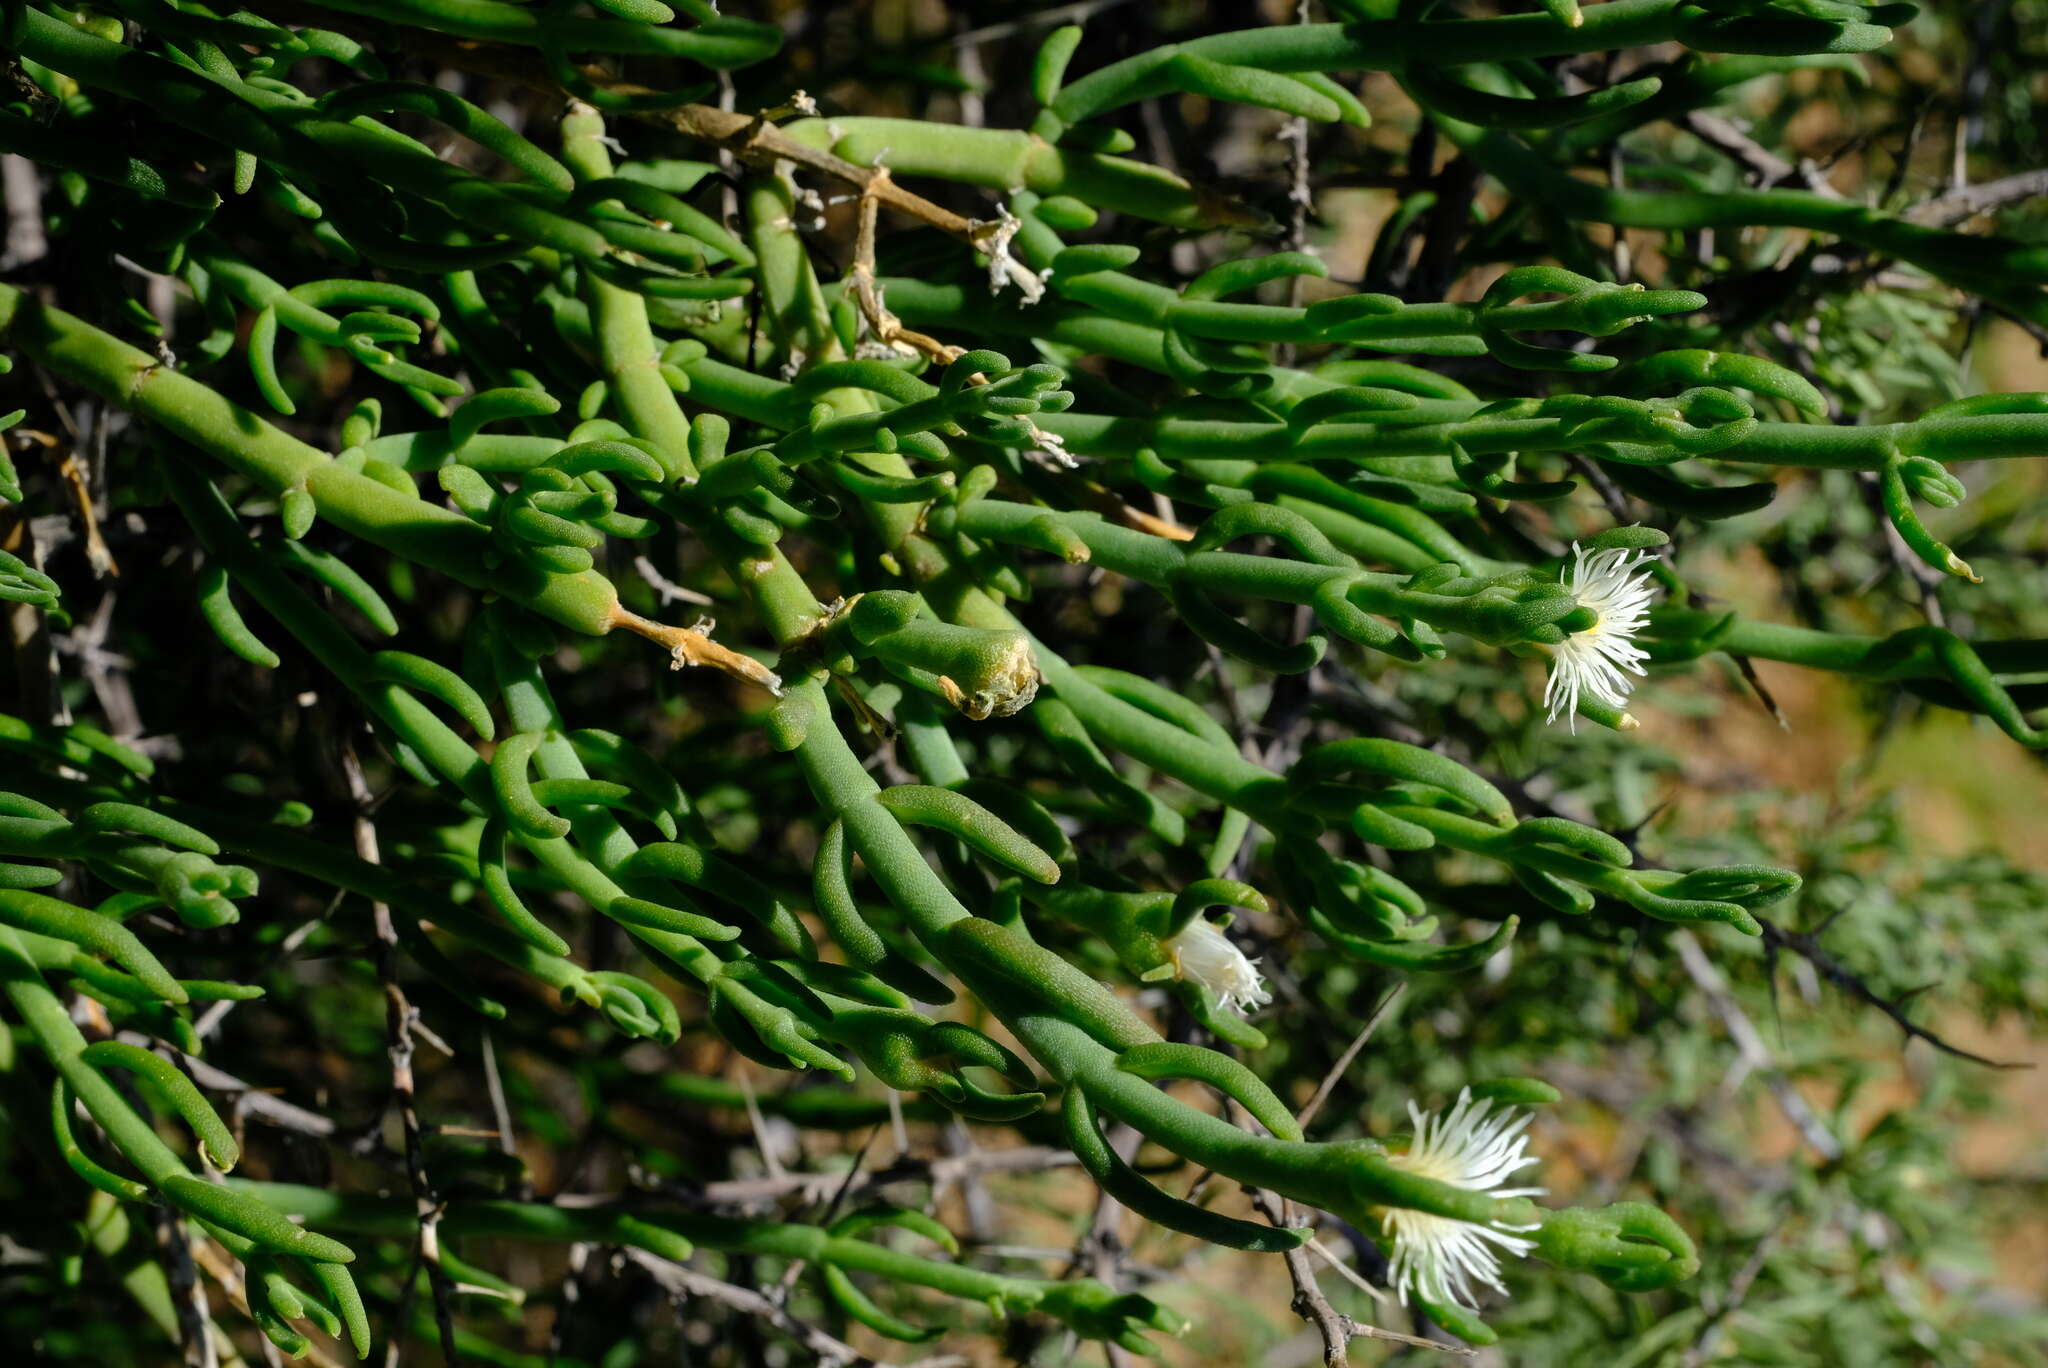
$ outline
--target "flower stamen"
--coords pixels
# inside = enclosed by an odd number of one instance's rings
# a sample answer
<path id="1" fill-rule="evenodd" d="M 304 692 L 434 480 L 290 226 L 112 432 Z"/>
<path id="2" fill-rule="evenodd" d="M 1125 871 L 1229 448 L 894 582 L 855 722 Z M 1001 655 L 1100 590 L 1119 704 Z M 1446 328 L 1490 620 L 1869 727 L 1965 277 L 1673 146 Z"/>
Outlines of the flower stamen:
<path id="1" fill-rule="evenodd" d="M 1272 1000 L 1257 971 L 1255 962 L 1246 956 L 1217 925 L 1198 915 L 1165 945 L 1178 978 L 1198 984 L 1213 993 L 1222 1009 L 1237 1011 L 1263 1006 Z"/>
<path id="2" fill-rule="evenodd" d="M 1536 1245 L 1518 1233 L 1536 1228 L 1497 1221 L 1475 1222 L 1404 1208 L 1387 1208 L 1381 1220 L 1383 1232 L 1393 1240 L 1390 1283 L 1403 1300 L 1473 1309 L 1479 1284 L 1504 1293 L 1498 1249 L 1516 1257 L 1526 1256 Z M 1386 1163 L 1405 1172 L 1502 1199 L 1541 1195 L 1543 1187 L 1502 1187 L 1512 1174 L 1537 1161 L 1526 1150 L 1529 1113 L 1507 1108 L 1495 1111 L 1491 1100 L 1475 1101 L 1466 1088 L 1447 1112 L 1424 1114 L 1410 1102 L 1408 1106 L 1415 1133 L 1407 1152 L 1389 1157 Z"/>
<path id="3" fill-rule="evenodd" d="M 1644 627 L 1656 588 L 1653 579 L 1639 568 L 1654 557 L 1644 550 L 1606 549 L 1589 553 L 1574 542 L 1574 562 L 1567 585 L 1577 605 L 1594 613 L 1594 623 L 1549 649 L 1552 664 L 1544 698 L 1549 722 L 1564 716 L 1574 732 L 1578 705 L 1582 694 L 1618 709 L 1625 705 L 1633 685 L 1626 675 L 1643 675 L 1648 654 L 1632 640 Z"/>

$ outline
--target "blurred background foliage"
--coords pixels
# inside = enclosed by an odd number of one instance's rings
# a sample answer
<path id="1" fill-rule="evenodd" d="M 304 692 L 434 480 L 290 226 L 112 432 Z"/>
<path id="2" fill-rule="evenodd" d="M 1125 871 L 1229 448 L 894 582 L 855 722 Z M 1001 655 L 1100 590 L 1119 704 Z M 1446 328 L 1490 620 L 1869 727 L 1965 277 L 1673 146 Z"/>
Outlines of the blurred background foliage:
<path id="1" fill-rule="evenodd" d="M 2048 878 L 2048 772 L 1986 723 L 1926 707 L 1900 691 L 1776 665 L 1652 676 L 1631 734 L 1543 727 L 1536 666 L 1464 653 L 1417 670 L 1341 648 L 1312 673 L 1271 682 L 1205 651 L 1141 594 L 1081 567 L 1054 566 L 1024 617 L 1089 661 L 1174 680 L 1277 757 L 1340 734 L 1449 739 L 1461 758 L 1512 781 L 1517 804 L 1623 830 L 1656 863 L 1778 862 L 1807 881 L 1754 945 L 1622 917 L 1557 918 L 1477 862 L 1444 899 L 1477 923 L 1522 914 L 1522 937 L 1480 974 L 1407 983 L 1335 956 L 1281 917 L 1247 919 L 1276 995 L 1253 1066 L 1290 1102 L 1304 1102 L 1379 1007 L 1386 1014 L 1317 1119 L 1323 1137 L 1400 1130 L 1407 1098 L 1439 1102 L 1476 1077 L 1534 1075 L 1565 1093 L 1534 1130 L 1555 1199 L 1654 1201 L 1699 1239 L 1704 1271 L 1677 1290 L 1626 1298 L 1584 1278 L 1518 1274 L 1485 1362 L 1572 1365 L 2048 1364 L 2048 1080 L 2048 1052 L 2040 946 Z M 1197 1320 L 1169 1362 L 1284 1367 L 1317 1359 L 1278 1262 L 1138 1226 L 1016 1135 L 747 1064 L 689 1020 L 678 1048 L 621 1042 L 594 1017 L 525 1010 L 486 1024 L 423 978 L 410 991 L 449 1049 L 417 1058 L 432 1164 L 447 1192 L 570 1194 L 642 1185 L 717 1208 L 814 1220 L 855 1191 L 933 1208 L 989 1266 L 1084 1267 L 1140 1288 Z M 156 491 L 109 488 L 100 525 L 117 574 L 94 575 L 78 519 L 49 500 L 3 529 L 14 546 L 32 532 L 71 593 L 47 622 L 18 611 L 7 711 L 97 717 L 180 775 L 220 777 L 254 809 L 297 794 L 326 814 L 350 808 L 320 674 L 301 656 L 259 672 L 210 647 Z M 1875 55 L 1743 86 L 1707 122 L 1652 124 L 1582 153 L 1588 168 L 1733 186 L 1760 174 L 1909 208 L 2048 161 L 2048 2 L 1935 4 Z M 1849 422 L 1885 422 L 1982 389 L 2048 390 L 2041 333 L 1853 252 L 1788 231 L 1673 235 L 1591 228 L 1582 237 L 1621 278 L 1705 291 L 1710 311 L 1646 328 L 1645 348 L 1702 333 L 1812 373 Z M 1362 86 L 1376 127 L 1310 126 L 1304 159 L 1280 114 L 1191 97 L 1141 102 L 1117 114 L 1144 157 L 1243 198 L 1287 231 L 1298 160 L 1305 162 L 1304 236 L 1340 281 L 1415 297 L 1469 298 L 1555 227 L 1500 213 L 1499 192 L 1420 120 L 1387 76 Z M 2048 462 L 2009 461 L 1958 470 L 1974 497 L 1929 521 L 1986 582 L 1939 578 L 1899 550 L 1866 476 L 1787 470 L 1763 512 L 1675 529 L 1691 582 L 1759 616 L 1867 633 L 1942 621 L 1969 637 L 2048 637 Z M 278 876 L 237 935 L 185 932 L 187 957 L 269 994 L 222 1016 L 208 1057 L 289 1086 L 305 1113 L 273 1126 L 251 1092 L 249 1172 L 279 1180 L 400 1191 L 381 1071 L 385 1016 L 363 920 Z M 827 111 L 1023 126 L 1032 54 L 1055 23 L 1086 24 L 1076 72 L 1182 37 L 1297 18 L 1293 4 L 1194 0 L 1049 6 L 905 0 L 826 4 L 725 0 L 723 12 L 780 24 L 786 60 L 734 75 L 744 109 L 808 90 Z M 807 1362 L 807 1354 L 755 1318 L 690 1295 L 603 1248 L 467 1242 L 458 1253 L 526 1294 L 462 1297 L 460 1347 L 475 1363 L 633 1365 Z M 655 748 L 723 733 L 690 751 L 700 806 L 729 849 L 801 857 L 818 839 L 802 778 L 736 717 L 690 699 L 644 649 L 595 639 L 568 646 L 556 687 L 570 717 L 640 716 Z M 0 1244 L 0 1339 L 50 1363 L 154 1364 L 173 1351 L 140 1329 L 114 1263 L 79 1261 L 84 1233 L 37 1250 Z M 9 278 L 63 277 L 92 235 L 9 165 Z M 916 1352 L 976 1363 L 1099 1361 L 1104 1348 L 932 1304 L 959 1331 Z M 0 1168 L 10 1227 L 77 1231 L 76 1192 L 43 1161 Z M 438 1362 L 430 1311 L 403 1261 L 363 1269 L 376 1299 L 412 1317 L 400 1362 Z M 1244 244 L 1151 228 L 1146 269 L 1177 284 Z M 882 242 L 883 275 L 969 269 L 931 235 L 905 228 Z M 1098 365 L 1074 386 L 1094 412 L 1165 382 Z M 990 727 L 972 762 L 1027 777 L 1033 756 L 1021 732 Z M 1362 1322 L 1427 1332 L 1326 1270 L 1331 1302 Z M 466 626 L 403 578 L 381 587 L 452 644 Z M 537 114 L 515 88 L 440 72 L 513 125 Z M 1477 358 L 1430 363 L 1501 392 L 1542 380 Z M 1126 828 L 1106 827 L 1119 847 L 1081 852 L 1133 872 L 1165 865 Z M 2002 206 L 2002 232 L 2048 240 L 2048 196 Z M 103 453 L 117 414 L 72 405 L 76 450 Z M 45 1107 L 0 1066 L 0 1132 Z M 1360 1339 L 1355 1362 L 1427 1362 L 1445 1351 Z M 339 403 L 351 383 L 341 363 L 309 353 L 310 385 Z M 851 206 L 826 205 L 815 251 L 845 252 Z M 783 1270 L 732 1260 L 727 1279 L 774 1289 Z M 433 831 L 439 812 L 411 824 L 402 796 L 379 814 L 391 831 Z M 1176 1039 L 1192 1029 L 1166 993 L 1145 1000 Z M 628 952 L 615 928 L 587 946 L 594 969 Z M 437 851 L 402 839 L 386 858 L 427 867 Z M 1347 1252 L 1369 1279 L 1385 1270 L 1368 1240 Z M 884 1342 L 841 1323 L 834 1330 L 880 1355 Z M 792 1315 L 830 1320 L 797 1290 Z"/>

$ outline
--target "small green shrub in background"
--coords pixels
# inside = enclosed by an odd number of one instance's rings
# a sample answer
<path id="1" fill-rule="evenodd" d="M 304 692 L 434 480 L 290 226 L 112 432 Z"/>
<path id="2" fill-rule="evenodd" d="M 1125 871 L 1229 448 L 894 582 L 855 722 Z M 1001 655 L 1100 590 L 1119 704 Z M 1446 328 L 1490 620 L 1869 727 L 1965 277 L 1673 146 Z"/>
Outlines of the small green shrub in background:
<path id="1" fill-rule="evenodd" d="M 2043 1362 L 2041 1310 L 1982 1276 L 1998 1196 L 1955 1170 L 1956 1127 L 1990 1100 L 1984 1061 L 1937 1065 L 1920 1107 L 1857 1113 L 1865 1024 L 1956 1051 L 1908 1002 L 1935 978 L 1986 1017 L 2038 1009 L 2040 879 L 1997 855 L 1924 848 L 1895 804 L 1820 773 L 1717 838 L 1658 808 L 1702 680 L 1803 730 L 1828 721 L 1824 698 L 1971 713 L 2031 749 L 2048 661 L 2040 566 L 2048 396 L 1976 390 L 1959 357 L 1996 318 L 2048 329 L 2028 51 L 2048 19 L 2034 3 L 1945 17 L 1829 0 L 1553 0 L 1533 6 L 1351 0 L 1260 27 L 1195 6 L 962 7 L 924 40 L 914 6 L 831 6 L 744 19 L 697 0 L 11 3 L 3 7 L 8 233 L 0 344 L 12 367 L 0 513 L 15 662 L 0 738 L 0 1327 L 41 1361 L 225 1363 L 273 1355 L 561 1364 L 850 1362 L 922 1342 L 1025 1363 L 1163 1351 L 1187 1363 L 1394 1353 L 1503 1340 L 1525 1362 Z M 1842 190 L 1792 144 L 1810 109 L 1904 149 Z M 1928 190 L 1910 157 L 1934 107 L 1994 178 Z M 1730 1146 L 1746 1087 L 1790 1129 L 1791 1160 Z M 1748 555 L 1777 575 L 1788 610 L 1753 612 Z M 1596 1144 L 1595 1113 L 1618 1120 L 1613 1173 L 1567 1150 Z M 1773 698 L 1770 680 L 1847 680 L 1834 694 Z M 1387 214 L 1358 250 L 1360 186 Z M 1782 969 L 1805 1005 L 1765 1015 Z M 1956 466 L 1993 486 L 1973 513 Z"/>

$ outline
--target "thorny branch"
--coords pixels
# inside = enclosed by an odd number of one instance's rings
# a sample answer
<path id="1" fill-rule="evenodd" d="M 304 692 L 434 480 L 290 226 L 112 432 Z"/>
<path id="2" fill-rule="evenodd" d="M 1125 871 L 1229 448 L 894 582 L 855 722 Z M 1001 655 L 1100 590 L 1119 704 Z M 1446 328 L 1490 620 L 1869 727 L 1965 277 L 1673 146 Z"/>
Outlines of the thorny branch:
<path id="1" fill-rule="evenodd" d="M 172 1208 L 154 1209 L 152 1225 L 159 1245 L 165 1254 L 170 1291 L 176 1314 L 183 1361 L 187 1368 L 220 1368 L 206 1291 L 197 1278 L 191 1248 L 192 1237 L 186 1215 Z"/>
<path id="2" fill-rule="evenodd" d="M 1762 1078 L 1782 1112 L 1812 1148 L 1825 1159 L 1838 1159 L 1844 1151 L 1841 1143 L 1779 1068 L 1767 1044 L 1733 995 L 1719 971 L 1689 930 L 1678 930 L 1670 938 L 1682 964 L 1720 1018 L 1737 1047 L 1745 1071 L 1753 1070 Z"/>
<path id="3" fill-rule="evenodd" d="M 1312 1245 L 1303 1245 L 1282 1255 L 1295 1293 L 1289 1307 L 1313 1328 L 1322 1342 L 1324 1368 L 1347 1368 L 1349 1339 L 1364 1338 L 1470 1358 L 1478 1352 L 1471 1347 L 1410 1335 L 1363 1323 L 1335 1310 L 1320 1287 L 1310 1256 Z M 1257 1210 L 1276 1226 L 1298 1224 L 1299 1218 L 1293 1203 L 1262 1189 L 1253 1189 L 1250 1196 Z"/>
<path id="4" fill-rule="evenodd" d="M 665 1191 L 709 1205 L 749 1205 L 794 1197 L 808 1205 L 824 1202 L 841 1189 L 853 1194 L 907 1182 L 928 1183 L 934 1191 L 934 1200 L 972 1178 L 994 1174 L 1034 1172 L 1075 1165 L 1079 1162 L 1070 1151 L 1041 1146 L 1021 1146 L 1004 1149 L 978 1149 L 925 1159 L 899 1154 L 887 1167 L 861 1170 L 852 1175 L 824 1173 L 783 1173 L 764 1177 L 716 1181 L 694 1187 L 666 1186 Z M 582 1203 L 583 1197 L 564 1197 L 562 1205 Z M 592 1203 L 612 1199 L 589 1198 Z"/>
<path id="5" fill-rule="evenodd" d="M 623 1256 L 676 1296 L 712 1301 L 762 1321 L 804 1347 L 828 1368 L 844 1368 L 875 1363 L 871 1357 L 798 1317 L 759 1291 L 730 1283 L 642 1250 L 626 1249 Z M 905 1368 L 961 1368 L 970 1361 L 958 1355 L 947 1354 L 924 1358 Z"/>
<path id="6" fill-rule="evenodd" d="M 878 156 L 870 166 L 858 166 L 796 135 L 818 130 L 777 128 L 782 111 L 747 116 L 735 112 L 732 83 L 722 75 L 726 97 L 722 108 L 693 104 L 633 116 L 705 141 L 718 152 L 721 165 L 747 165 L 781 178 L 800 167 L 857 190 L 858 228 L 853 264 L 844 281 L 876 344 L 892 349 L 907 348 L 931 360 L 951 361 L 962 349 L 905 328 L 884 300 L 875 267 L 879 216 L 886 207 L 937 228 L 989 257 L 993 273 L 1033 293 L 1038 279 L 1008 256 L 1008 216 L 994 224 L 966 218 L 899 187 Z M 385 1006 L 392 1103 L 397 1105 L 404 1143 L 404 1161 L 417 1219 L 416 1260 L 404 1281 L 400 1326 L 409 1322 L 417 1274 L 423 1266 L 432 1289 L 444 1356 L 452 1363 L 456 1354 L 448 1300 L 461 1287 L 451 1284 L 438 1245 L 439 1204 L 427 1170 L 413 1065 L 417 1039 L 433 1040 L 399 984 L 398 931 L 411 928 L 384 903 L 374 901 L 375 961 Z M 933 1203 L 953 1184 L 966 1185 L 985 1173 L 1055 1168 L 1075 1161 L 1065 1150 L 1035 1149 L 983 1153 L 971 1148 L 943 1159 L 916 1161 L 906 1156 L 901 1113 L 895 1111 L 896 1154 L 890 1168 L 869 1173 L 860 1156 L 843 1176 L 784 1172 L 751 1092 L 745 1097 L 768 1169 L 767 1178 L 698 1186 L 689 1194 L 701 1203 L 773 1203 L 793 1196 L 810 1205 L 824 1205 L 828 1220 L 852 1193 L 910 1179 L 931 1184 Z M 729 1282 L 644 1253 L 623 1254 L 675 1295 L 705 1298 L 742 1314 L 742 1330 L 757 1320 L 787 1335 L 828 1363 L 864 1361 L 852 1346 L 796 1320 L 787 1310 L 784 1296 L 803 1264 L 788 1265 L 779 1289 L 750 1287 L 744 1267 Z M 1684 967 L 1737 1044 L 1743 1070 L 1761 1071 L 1781 1106 L 1823 1154 L 1838 1155 L 1842 1148 L 1774 1064 L 1757 1030 L 1691 932 L 1680 931 L 1674 940 Z M 1421 245 L 1416 273 L 1449 281 L 1465 261 L 1465 244 L 1482 172 L 1477 164 L 1461 155 L 1430 181 L 1441 195 Z M 1362 1335 L 1408 1345 L 1445 1348 L 1427 1341 L 1357 1324 L 1334 1309 L 1317 1284 L 1311 1251 L 1337 1264 L 1330 1252 L 1312 1241 L 1286 1259 L 1299 1312 L 1322 1341 L 1325 1363 L 1345 1363 L 1350 1339 Z M 776 691 L 780 682 L 769 669 L 710 640 L 708 623 L 692 629 L 666 627 L 618 610 L 608 623 L 657 639 L 670 648 L 677 666 L 703 664 Z M 448 65 L 522 81 L 558 97 L 563 79 L 559 64 L 551 72 L 528 54 L 420 35 L 416 51 Z M 1836 197 L 1822 179 L 1827 168 L 1787 164 L 1737 130 L 1696 114 L 1694 128 L 1768 185 L 1803 180 L 1824 198 Z M 1302 751 L 1312 697 L 1328 680 L 1309 673 L 1296 684 L 1273 689 L 1265 715 L 1273 740 L 1263 759 L 1274 768 L 1287 768 Z M 207 1088 L 238 1095 L 237 1113 L 253 1112 L 308 1137 L 331 1137 L 335 1127 L 316 1114 L 271 1101 L 231 1074 L 188 1060 L 188 1066 Z M 1885 1009 L 1909 1036 L 1920 1036 L 1958 1056 L 1978 1058 L 1947 1046 L 1905 1020 L 1901 1007 L 1881 1001 L 1815 944 L 1818 934 L 1788 933 L 1767 926 L 1766 945 L 1794 949 L 1827 972 L 1830 965 L 1867 999 Z M 1296 203 L 1289 245 L 1305 249 L 1313 186 L 1304 117 L 1289 126 L 1299 140 L 1292 165 Z M 1946 196 L 1939 212 L 1960 217 L 1990 209 L 2040 187 L 2018 177 Z M 356 806 L 356 852 L 371 864 L 378 860 L 377 832 L 370 819 L 371 797 L 354 752 L 344 748 L 344 767 Z M 1105 1197 L 1097 1208 L 1092 1252 L 1098 1273 L 1113 1286 L 1125 1272 L 1116 1238 L 1117 1206 Z M 497 1137 L 504 1154 L 511 1154 L 511 1114 L 487 1035 L 483 1064 L 496 1131 L 444 1128 L 444 1132 Z M 1388 994 L 1303 1109 L 1302 1120 L 1312 1119 L 1388 1010 L 1399 988 Z M 583 1134 L 566 1175 L 557 1175 L 557 1186 L 572 1183 L 609 1138 L 594 1118 Z M 1120 502 L 1118 494 L 1061 470 L 1046 487 L 1070 494 L 1078 488 L 1089 496 L 1074 503 Z M 1302 1210 L 1271 1190 L 1253 1190 L 1257 1207 L 1276 1224 L 1293 1224 Z M 179 1309 L 189 1320 L 196 1311 L 200 1326 L 186 1340 L 201 1355 L 211 1351 L 204 1304 L 185 1299 Z M 1721 1315 L 1735 1308 L 1762 1266 L 1761 1247 L 1722 1304 Z M 1152 529 L 1165 537 L 1180 531 L 1172 521 L 1172 506 L 1161 494 Z M 590 66 L 579 74 L 624 95 L 642 91 Z M 1611 484 L 1600 490 L 1617 522 L 1626 516 L 1625 500 Z M 1195 261 L 1201 254 L 1195 242 L 1183 241 L 1176 246 L 1176 260 Z M 1531 526 L 1523 540 L 1540 546 L 1551 536 Z M 1295 604 L 1299 629 L 1306 629 L 1312 616 L 1307 605 Z M 1138 1132 L 1125 1128 L 1114 1143 L 1133 1149 Z M 1117 516 L 1140 527 L 1144 516 L 1124 507 Z M 382 1147 L 380 1119 L 377 1136 L 365 1138 L 364 1152 Z M 590 1249 L 576 1246 L 571 1265 L 579 1270 Z M 652 572 L 648 578 L 666 593 L 682 594 Z M 1230 707 L 1243 732 L 1245 712 L 1233 696 Z M 190 1280 L 190 1269 L 173 1260 L 173 1277 Z M 228 1010 L 224 1005 L 202 1022 L 202 1033 Z M 927 867 L 914 857 L 904 863 L 924 876 Z M 1621 188 L 1619 155 L 1613 158 L 1615 189 Z M 1302 298 L 1300 278 L 1291 287 L 1296 305 Z M 871 874 L 881 861 L 864 850 Z M 1504 786 L 1522 798 L 1527 785 Z M 590 955 L 601 959 L 611 952 L 599 946 Z M 1226 1171 L 1235 1171 L 1229 1158 L 1217 1158 Z M 1305 21 L 1309 7 L 1303 2 L 1296 11 Z M 222 1278 L 232 1300 L 237 1286 Z M 1246 750 L 1258 757 L 1247 735 Z M 593 975 L 612 971 L 592 966 Z M 1113 1364 L 1121 1350 L 1109 1350 Z M 183 1240 L 181 1225 L 171 1233 Z"/>
<path id="7" fill-rule="evenodd" d="M 387 1054 L 391 1075 L 391 1100 L 400 1112 L 406 1169 L 418 1219 L 417 1258 L 428 1278 L 443 1359 L 452 1368 L 459 1363 L 452 1314 L 453 1283 L 441 1263 L 438 1229 L 442 1208 L 426 1171 L 413 1068 L 418 1015 L 398 982 L 398 936 L 389 904 L 372 902 L 377 968 L 386 1006 Z M 375 825 L 369 814 L 376 805 L 352 743 L 344 740 L 339 760 L 357 811 L 354 826 L 357 856 L 372 864 L 379 862 L 379 845 Z M 393 1334 L 387 1338 L 387 1368 L 396 1368 L 403 1334 Z M 408 1275 L 405 1301 L 409 1306 L 412 1281 Z"/>
<path id="8" fill-rule="evenodd" d="M 1760 916 L 1764 941 L 1770 948 L 1789 950 L 1805 959 L 1831 984 L 1864 1004 L 1875 1008 L 1895 1024 L 1907 1038 L 1922 1040 L 1942 1053 L 1991 1068 L 2005 1070 L 2027 1068 L 2028 1064 L 1995 1060 L 1959 1047 L 1910 1019 L 1903 1002 L 1887 998 L 1873 990 L 1861 976 L 1823 949 L 1813 933 L 1790 931 Z"/>

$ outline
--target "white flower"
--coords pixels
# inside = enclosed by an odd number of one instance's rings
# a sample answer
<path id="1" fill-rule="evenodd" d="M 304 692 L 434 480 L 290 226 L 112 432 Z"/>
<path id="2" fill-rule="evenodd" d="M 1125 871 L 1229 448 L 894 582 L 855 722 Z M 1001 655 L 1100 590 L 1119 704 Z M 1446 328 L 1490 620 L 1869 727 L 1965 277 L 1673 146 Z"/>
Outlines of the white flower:
<path id="1" fill-rule="evenodd" d="M 1654 580 L 1639 568 L 1653 558 L 1650 552 L 1613 549 L 1587 553 L 1574 542 L 1575 560 L 1567 586 L 1578 605 L 1597 615 L 1591 627 L 1568 635 L 1563 642 L 1550 648 L 1552 666 L 1544 697 L 1551 723 L 1564 714 L 1575 732 L 1576 709 L 1582 693 L 1615 707 L 1623 707 L 1633 686 L 1623 671 L 1642 676 L 1648 654 L 1632 641 L 1644 625 L 1655 590 Z"/>
<path id="2" fill-rule="evenodd" d="M 1402 1208 L 1387 1208 L 1381 1229 L 1392 1238 L 1391 1283 L 1402 1298 L 1473 1309 L 1476 1282 L 1504 1293 L 1495 1246 L 1517 1257 L 1527 1255 L 1535 1243 L 1512 1232 L 1535 1229 L 1496 1222 L 1478 1223 Z M 1504 1198 L 1540 1195 L 1544 1188 L 1502 1188 L 1511 1174 L 1537 1161 L 1526 1153 L 1528 1114 L 1508 1107 L 1494 1112 L 1491 1100 L 1473 1101 L 1467 1088 L 1448 1112 L 1425 1115 L 1409 1103 L 1415 1134 L 1408 1150 L 1385 1161 L 1404 1172 Z"/>
<path id="3" fill-rule="evenodd" d="M 1213 923 L 1198 915 L 1165 945 L 1178 977 L 1211 990 L 1224 1009 L 1240 1011 L 1272 1001 L 1252 961 Z"/>

